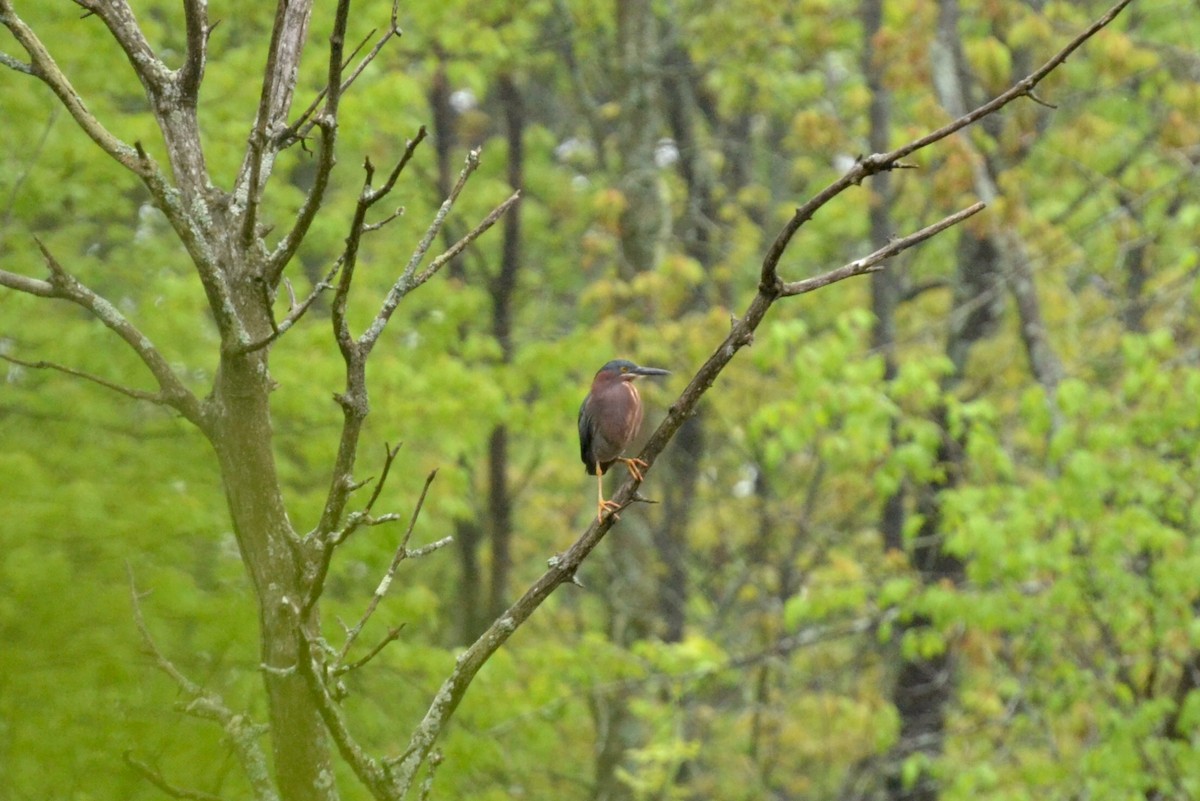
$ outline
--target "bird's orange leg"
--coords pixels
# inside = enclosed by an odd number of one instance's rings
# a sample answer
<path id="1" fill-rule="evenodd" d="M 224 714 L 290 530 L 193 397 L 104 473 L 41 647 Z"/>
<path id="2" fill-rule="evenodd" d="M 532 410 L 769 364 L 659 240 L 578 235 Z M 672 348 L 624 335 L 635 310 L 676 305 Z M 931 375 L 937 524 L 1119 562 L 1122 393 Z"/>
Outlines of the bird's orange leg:
<path id="1" fill-rule="evenodd" d="M 644 468 L 649 467 L 647 463 L 641 459 L 624 457 L 619 457 L 620 461 L 624 462 L 632 475 L 640 482 L 643 480 L 643 474 L 639 468 Z"/>
<path id="2" fill-rule="evenodd" d="M 598 467 L 597 471 L 598 487 L 598 509 L 597 520 L 601 521 L 606 510 L 611 512 L 615 519 L 619 519 L 617 512 L 621 507 L 618 503 L 604 499 L 603 494 L 603 472 Z"/>

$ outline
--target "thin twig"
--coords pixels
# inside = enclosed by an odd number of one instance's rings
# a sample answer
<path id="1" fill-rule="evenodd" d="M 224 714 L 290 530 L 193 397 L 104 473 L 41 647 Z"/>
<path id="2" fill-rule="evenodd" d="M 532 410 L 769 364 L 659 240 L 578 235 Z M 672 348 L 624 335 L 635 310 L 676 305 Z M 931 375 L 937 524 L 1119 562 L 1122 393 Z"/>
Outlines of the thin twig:
<path id="1" fill-rule="evenodd" d="M 136 354 L 151 372 L 159 386 L 160 392 L 156 394 L 124 387 L 84 373 L 48 363 L 34 362 L 25 366 L 60 370 L 97 383 L 135 398 L 171 406 L 203 430 L 204 422 L 200 401 L 183 383 L 172 367 L 148 338 L 110 302 L 86 286 L 67 271 L 40 240 L 35 237 L 35 242 L 41 251 L 50 275 L 48 280 L 35 279 L 0 270 L 0 285 L 41 297 L 67 300 L 87 310 L 124 341 Z"/>
<path id="2" fill-rule="evenodd" d="M 521 198 L 519 189 L 511 195 L 494 209 L 470 231 L 430 263 L 428 267 L 413 279 L 412 288 L 416 288 L 431 278 L 446 264 L 460 253 L 481 235 L 494 225 L 507 210 Z"/>
<path id="3" fill-rule="evenodd" d="M 697 371 L 637 457 L 647 464 L 643 476 L 690 415 L 706 392 L 739 350 L 749 344 L 771 306 L 788 286 L 777 275 L 778 263 L 796 231 L 813 213 L 850 186 L 870 174 L 890 169 L 902 158 L 945 137 L 1023 95 L 1089 37 L 1105 25 L 1131 0 L 1122 0 L 1102 18 L 1069 43 L 1041 69 L 998 98 L 935 132 L 882 156 L 866 156 L 851 171 L 801 206 L 780 232 L 764 256 L 758 292 L 722 342 Z M 385 760 L 392 772 L 398 796 L 407 794 L 439 735 L 454 713 L 482 666 L 560 585 L 571 581 L 584 559 L 593 551 L 614 523 L 613 516 L 607 516 L 592 523 L 566 552 L 554 558 L 545 572 L 456 659 L 455 665 L 433 698 L 421 723 L 416 727 L 404 753 Z M 611 499 L 620 506 L 629 502 L 641 483 L 631 475 Z M 827 284 L 859 273 L 850 271 L 833 276 Z M 803 291 L 804 282 L 795 282 L 791 288 L 793 294 Z M 883 250 L 890 254 L 897 252 L 894 242 Z"/>
<path id="4" fill-rule="evenodd" d="M 411 291 L 430 279 L 446 264 L 495 223 L 519 199 L 520 193 L 516 192 L 494 209 L 473 229 L 420 273 L 416 272 L 446 220 L 447 216 L 471 175 L 479 167 L 479 150 L 472 150 L 468 155 L 463 169 L 448 196 L 441 206 L 402 273 L 390 290 L 374 320 L 359 338 L 357 344 L 364 357 L 371 351 L 401 300 Z"/>
<path id="5" fill-rule="evenodd" d="M 131 398 L 161 405 L 171 405 L 161 392 L 151 392 L 128 387 L 118 384 L 96 375 L 55 363 L 43 360 L 35 361 L 28 361 L 6 354 L 0 353 L 0 358 L 13 364 L 27 368 L 40 370 L 45 369 L 56 371 L 91 382 Z"/>
<path id="6" fill-rule="evenodd" d="M 309 120 L 327 94 L 329 85 L 323 87 L 307 108 L 297 117 L 296 121 L 284 128 L 277 136 L 277 147 L 286 147 L 295 141 L 300 141 L 307 137 L 313 125 Z M 391 38 L 403 35 L 398 25 L 398 0 L 393 0 L 389 30 L 384 34 L 371 50 L 340 85 L 340 92 L 344 94 L 379 53 Z M 343 71 L 376 31 L 372 30 L 343 62 L 342 67 Z"/>
<path id="7" fill-rule="evenodd" d="M 273 332 L 258 341 L 237 347 L 233 352 L 237 354 L 243 354 L 250 353 L 265 347 L 273 343 L 277 340 L 300 320 L 322 293 L 333 288 L 332 281 L 341 267 L 342 262 L 339 258 L 323 279 L 315 284 L 309 295 L 297 305 L 294 292 L 289 281 L 287 284 L 291 308 L 288 315 L 279 324 L 273 324 Z"/>
<path id="8" fill-rule="evenodd" d="M 1068 43 L 1038 69 L 990 101 L 934 131 L 884 154 L 875 154 L 859 159 L 850 170 L 798 208 L 792 217 L 779 233 L 764 257 L 759 285 L 770 291 L 776 290 L 779 280 L 777 270 L 779 260 L 794 234 L 819 210 L 849 187 L 858 185 L 869 176 L 896 168 L 903 158 L 949 136 L 991 114 L 1020 97 L 1028 97 L 1042 80 L 1063 62 L 1085 41 L 1111 22 L 1131 0 L 1121 0 L 1100 18 Z"/>
<path id="9" fill-rule="evenodd" d="M 163 792 L 174 798 L 189 799 L 193 801 L 222 801 L 221 797 L 207 792 L 184 788 L 171 784 L 160 772 L 149 765 L 133 756 L 132 751 L 126 750 L 123 754 L 123 759 L 125 763 L 142 775 L 146 780 Z"/>
<path id="10" fill-rule="evenodd" d="M 376 760 L 370 757 L 352 735 L 343 713 L 331 695 L 328 687 L 320 673 L 320 668 L 312 655 L 319 649 L 303 626 L 297 626 L 300 645 L 300 671 L 310 689 L 310 695 L 339 752 L 354 772 L 375 798 L 382 799 L 395 797 L 388 793 L 388 783 L 386 773 Z"/>
<path id="11" fill-rule="evenodd" d="M 902 251 L 922 242 L 980 212 L 987 206 L 984 202 L 978 202 L 973 205 L 905 237 L 892 240 L 888 244 L 865 257 L 856 260 L 819 276 L 792 282 L 785 282 L 780 289 L 780 297 L 804 294 L 850 277 L 877 271 L 883 268 L 883 262 Z"/>
<path id="12" fill-rule="evenodd" d="M 397 639 L 406 626 L 405 622 L 390 628 L 387 634 L 363 657 L 347 665 L 337 665 L 331 671 L 334 675 L 338 675 L 356 670 L 366 665 L 389 644 Z"/>
<path id="13" fill-rule="evenodd" d="M 323 592 L 325 580 L 331 563 L 334 550 L 362 525 L 375 525 L 386 522 L 392 522 L 396 517 L 389 515 L 373 518 L 371 512 L 386 482 L 392 465 L 402 446 L 399 442 L 394 449 L 385 442 L 385 459 L 380 478 L 363 510 L 354 513 L 340 532 L 336 531 L 324 532 L 325 536 L 320 545 L 320 549 L 306 598 L 301 607 L 303 616 L 307 616 Z M 351 484 L 347 489 L 346 495 L 366 485 L 366 481 Z"/>
<path id="14" fill-rule="evenodd" d="M 253 723 L 247 715 L 233 713 L 219 696 L 188 679 L 157 646 L 144 619 L 132 567 L 126 563 L 134 622 L 148 653 L 154 658 L 156 666 L 174 681 L 188 700 L 179 707 L 192 716 L 217 722 L 222 726 L 252 787 L 257 801 L 280 801 L 273 785 L 266 757 L 260 746 L 260 740 L 266 729 Z"/>
<path id="15" fill-rule="evenodd" d="M 401 562 L 412 556 L 407 547 L 426 498 L 429 488 L 437 473 L 436 468 L 428 475 L 410 519 L 409 526 L 386 571 L 370 600 L 366 609 L 357 624 L 348 630 L 346 639 L 334 664 L 343 664 L 351 647 L 387 592 Z M 448 543 L 448 539 L 438 542 Z"/>

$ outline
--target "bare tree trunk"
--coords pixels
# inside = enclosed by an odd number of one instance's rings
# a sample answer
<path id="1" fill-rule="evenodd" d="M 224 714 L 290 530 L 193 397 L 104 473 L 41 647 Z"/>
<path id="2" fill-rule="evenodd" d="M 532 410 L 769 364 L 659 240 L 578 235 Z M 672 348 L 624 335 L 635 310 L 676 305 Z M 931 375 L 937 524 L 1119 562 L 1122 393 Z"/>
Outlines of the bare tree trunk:
<path id="1" fill-rule="evenodd" d="M 890 129 L 890 96 L 883 82 L 883 66 L 875 53 L 875 39 L 882 25 L 882 0 L 864 0 L 860 11 L 863 29 L 862 68 L 870 94 L 868 145 L 872 152 L 885 152 L 888 148 Z M 872 310 L 875 318 L 872 334 L 872 346 L 884 358 L 884 380 L 891 381 L 897 373 L 896 337 L 896 316 L 901 297 L 902 275 L 898 269 L 871 274 Z M 893 232 L 890 219 L 891 192 L 890 175 L 885 173 L 873 178 L 869 188 L 871 192 L 868 211 L 870 239 L 873 248 L 884 247 Z M 901 536 L 905 518 L 904 509 L 905 490 L 902 485 L 884 501 L 880 522 L 880 531 L 886 548 L 900 550 L 904 547 Z M 895 444 L 894 425 L 892 439 Z"/>
<path id="2" fill-rule="evenodd" d="M 509 575 L 511 571 L 512 499 L 508 479 L 508 428 L 502 423 L 493 430 L 489 444 L 489 522 L 492 550 L 489 616 L 497 619 L 507 607 Z M 500 269 L 490 282 L 489 290 L 492 302 L 492 332 L 501 349 L 502 364 L 511 364 L 513 353 L 512 320 L 517 280 L 521 257 L 521 219 L 519 207 L 505 217 Z M 521 95 L 511 75 L 501 75 L 498 85 L 499 99 L 504 108 L 508 160 L 507 174 L 512 190 L 522 191 L 524 183 L 524 110 Z"/>
<path id="3" fill-rule="evenodd" d="M 296 628 L 297 600 L 305 596 L 299 580 L 298 540 L 284 508 L 271 447 L 272 435 L 268 396 L 271 383 L 263 356 L 225 358 L 219 372 L 213 397 L 212 440 L 217 455 L 238 543 L 258 599 L 262 673 L 267 696 L 277 786 L 282 799 L 336 799 L 336 788 L 328 781 L 330 762 L 327 735 L 303 677 L 295 670 L 300 657 Z M 316 608 L 301 623 L 312 637 L 320 636 Z"/>

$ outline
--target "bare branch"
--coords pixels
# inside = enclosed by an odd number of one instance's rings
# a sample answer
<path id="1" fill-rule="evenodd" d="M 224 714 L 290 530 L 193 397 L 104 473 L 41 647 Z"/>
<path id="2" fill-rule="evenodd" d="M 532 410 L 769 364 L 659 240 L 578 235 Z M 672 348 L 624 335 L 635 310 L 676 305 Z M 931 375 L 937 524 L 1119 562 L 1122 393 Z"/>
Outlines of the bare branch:
<path id="1" fill-rule="evenodd" d="M 334 668 L 334 674 L 338 675 L 356 670 L 364 666 L 368 663 L 384 649 L 387 645 L 396 640 L 407 624 L 401 623 L 400 625 L 390 628 L 387 634 L 363 657 L 347 665 L 339 665 Z"/>
<path id="2" fill-rule="evenodd" d="M 337 665 L 343 664 L 349 650 L 373 614 L 387 592 L 400 564 L 412 555 L 407 547 L 424 503 L 430 486 L 437 474 L 437 469 L 428 475 L 411 517 L 408 528 L 387 570 L 372 596 L 365 611 L 357 624 L 348 630 L 346 640 L 341 649 L 337 658 Z"/>
<path id="3" fill-rule="evenodd" d="M 643 477 L 737 351 L 749 344 L 771 305 L 785 293 L 798 295 L 818 287 L 803 281 L 786 284 L 777 276 L 778 263 L 799 226 L 840 192 L 871 174 L 895 168 L 899 159 L 943 138 L 1025 94 L 1084 41 L 1109 22 L 1130 0 L 1124 0 L 1060 51 L 1045 66 L 990 103 L 935 132 L 887 154 L 864 157 L 847 174 L 800 207 L 777 236 L 764 257 L 759 290 L 740 319 L 735 319 L 726 338 L 699 368 L 637 457 L 646 464 Z M 457 658 L 454 668 L 444 681 L 402 754 L 385 760 L 399 796 L 406 795 L 447 721 L 452 717 L 479 669 L 560 585 L 571 581 L 583 560 L 593 551 L 616 520 L 610 515 L 594 521 L 566 552 L 550 560 L 548 570 Z M 977 204 L 907 238 L 893 242 L 868 257 L 810 281 L 829 283 L 868 271 L 880 261 L 979 211 L 983 204 Z M 610 499 L 622 508 L 633 500 L 641 482 L 632 474 Z"/>
<path id="4" fill-rule="evenodd" d="M 274 326 L 272 333 L 256 342 L 237 347 L 232 352 L 236 354 L 247 354 L 268 346 L 277 340 L 299 321 L 323 292 L 333 288 L 332 281 L 343 263 L 338 259 L 325 277 L 315 285 L 309 295 L 301 302 L 297 304 L 289 281 L 288 288 L 291 305 L 289 313 L 281 322 Z"/>
<path id="5" fill-rule="evenodd" d="M 127 750 L 122 754 L 125 763 L 142 775 L 147 781 L 169 796 L 176 798 L 189 799 L 196 801 L 222 801 L 221 797 L 210 793 L 178 787 L 166 780 L 160 772 L 149 765 L 133 756 L 131 751 Z"/>
<path id="6" fill-rule="evenodd" d="M 77 4 L 101 19 L 124 52 L 134 72 L 152 98 L 159 96 L 171 77 L 171 71 L 157 56 L 144 35 L 128 3 L 123 0 L 112 2 L 100 2 L 96 0 L 74 0 Z"/>
<path id="7" fill-rule="evenodd" d="M 404 270 L 389 292 L 375 318 L 357 342 L 364 356 L 370 352 L 402 299 L 413 289 L 424 283 L 456 255 L 496 222 L 504 212 L 519 199 L 519 192 L 514 194 L 496 208 L 474 229 L 419 274 L 415 272 L 423 260 L 470 176 L 479 167 L 479 149 L 469 152 L 463 169 L 456 183 L 439 209 Z M 385 186 L 390 187 L 391 180 Z"/>
<path id="8" fill-rule="evenodd" d="M 49 369 L 89 381 L 134 399 L 151 402 L 162 405 L 171 405 L 161 392 L 155 393 L 123 386 L 98 376 L 72 368 L 43 360 L 35 361 L 28 361 L 5 354 L 0 354 L 0 358 L 13 364 L 32 369 Z"/>
<path id="9" fill-rule="evenodd" d="M 320 672 L 321 668 L 314 658 L 317 648 L 303 626 L 297 626 L 301 646 L 300 653 L 300 667 L 318 711 L 340 754 L 374 798 L 384 801 L 395 798 L 389 791 L 389 784 L 385 771 L 376 760 L 370 757 L 351 734 L 341 709 L 334 700 Z"/>
<path id="10" fill-rule="evenodd" d="M 303 614 L 306 618 L 323 592 L 325 581 L 335 548 L 340 545 L 355 531 L 363 525 L 372 525 L 377 521 L 371 517 L 371 512 L 385 484 L 392 465 L 402 445 L 400 444 L 393 448 L 385 443 L 385 460 L 381 475 L 372 494 L 363 510 L 352 515 L 341 532 L 333 531 L 331 522 L 329 528 L 319 527 L 314 537 L 320 548 L 309 584 L 306 598 L 301 608 Z M 354 485 L 344 486 L 338 490 L 338 497 L 344 497 L 364 485 L 365 481 Z"/>
<path id="11" fill-rule="evenodd" d="M 421 124 L 415 137 L 407 143 L 404 152 L 389 174 L 384 184 L 378 189 L 366 192 L 366 201 L 368 206 L 373 205 L 391 192 L 398 179 L 410 161 L 416 148 L 425 138 L 427 134 L 427 128 Z"/>
<path id="12" fill-rule="evenodd" d="M 967 208 L 947 217 L 908 236 L 893 240 L 883 247 L 868 255 L 822 275 L 807 279 L 784 283 L 780 289 L 780 297 L 804 294 L 848 278 L 883 269 L 883 262 L 902 251 L 934 236 L 944 230 L 982 211 L 987 205 L 982 202 L 978 202 Z"/>
<path id="13" fill-rule="evenodd" d="M 82 130 L 113 159 L 142 178 L 157 199 L 164 193 L 166 184 L 152 164 L 141 159 L 134 148 L 118 139 L 105 128 L 87 108 L 85 104 L 37 36 L 16 13 L 10 0 L 0 0 L 0 23 L 6 27 L 30 57 L 29 70 L 19 68 L 25 65 L 10 58 L 5 61 L 6 65 L 38 78 L 52 90 Z"/>
<path id="14" fill-rule="evenodd" d="M 118 336 L 138 355 L 157 381 L 160 389 L 159 393 L 150 393 L 124 387 L 95 376 L 47 362 L 26 362 L 24 366 L 42 369 L 54 369 L 89 380 L 135 398 L 171 406 L 203 430 L 204 424 L 200 401 L 184 384 L 150 340 L 139 330 L 111 303 L 84 285 L 65 270 L 41 241 L 35 240 L 51 273 L 49 281 L 34 279 L 0 270 L 0 285 L 39 296 L 67 300 L 89 311 Z"/>
<path id="15" fill-rule="evenodd" d="M 35 72 L 32 64 L 26 63 L 12 57 L 4 53 L 0 53 L 0 64 L 21 73 L 33 76 Z"/>
<path id="16" fill-rule="evenodd" d="M 59 297 L 54 287 L 50 282 L 25 276 L 0 269 L 0 286 L 40 297 L 51 298 Z"/>
<path id="17" fill-rule="evenodd" d="M 266 757 L 258 744 L 265 728 L 254 724 L 246 715 L 233 713 L 218 695 L 206 690 L 186 677 L 171 660 L 164 655 L 155 642 L 145 622 L 132 568 L 126 563 L 134 621 L 146 650 L 154 659 L 157 667 L 171 679 L 189 700 L 180 706 L 183 711 L 196 717 L 218 722 L 225 732 L 253 789 L 256 801 L 280 801 L 273 785 Z"/>
<path id="18" fill-rule="evenodd" d="M 775 292 L 780 282 L 777 272 L 778 262 L 791 239 L 799 228 L 826 204 L 850 187 L 858 185 L 869 176 L 897 168 L 901 159 L 936 142 L 997 111 L 1017 98 L 1030 96 L 1036 86 L 1088 39 L 1110 23 L 1131 0 L 1121 0 L 1100 18 L 1072 40 L 1039 68 L 1004 92 L 983 105 L 928 134 L 885 154 L 875 154 L 860 158 L 849 171 L 796 210 L 793 216 L 780 232 L 764 257 L 759 285 Z"/>
<path id="19" fill-rule="evenodd" d="M 340 86 L 340 91 L 344 94 L 353 84 L 369 64 L 373 62 L 386 44 L 394 37 L 398 37 L 403 33 L 398 24 L 398 0 L 393 0 L 389 28 Z M 314 124 L 309 120 L 327 94 L 328 86 L 322 88 L 315 98 L 293 123 L 278 134 L 278 145 L 282 148 L 290 146 L 294 141 L 301 141 L 306 138 Z M 349 62 L 375 33 L 374 29 L 342 64 L 342 70 L 349 66 Z"/>
<path id="20" fill-rule="evenodd" d="M 520 199 L 520 192 L 516 191 L 491 212 L 477 225 L 442 254 L 434 259 L 426 269 L 416 276 L 412 283 L 411 288 L 415 288 L 423 284 L 437 273 L 441 268 L 465 249 L 476 239 L 494 225 L 507 210 Z"/>
<path id="21" fill-rule="evenodd" d="M 306 38 L 312 3 L 278 0 L 276 14 L 263 75 L 257 115 L 249 137 L 249 144 L 236 182 L 235 197 L 245 205 L 242 222 L 242 239 L 248 243 L 256 234 L 257 210 L 263 188 L 272 168 L 277 149 L 272 143 L 272 130 L 286 117 L 292 101 L 301 55 Z M 346 4 L 349 0 L 341 0 L 339 7 Z M 326 146 L 323 142 L 322 164 Z M 317 181 L 322 182 L 319 171 Z"/>
<path id="22" fill-rule="evenodd" d="M 205 68 L 208 42 L 210 31 L 207 20 L 207 0 L 184 0 L 184 8 L 187 46 L 184 65 L 179 72 L 178 77 L 182 97 L 189 100 L 197 98 L 200 84 L 202 80 Z"/>

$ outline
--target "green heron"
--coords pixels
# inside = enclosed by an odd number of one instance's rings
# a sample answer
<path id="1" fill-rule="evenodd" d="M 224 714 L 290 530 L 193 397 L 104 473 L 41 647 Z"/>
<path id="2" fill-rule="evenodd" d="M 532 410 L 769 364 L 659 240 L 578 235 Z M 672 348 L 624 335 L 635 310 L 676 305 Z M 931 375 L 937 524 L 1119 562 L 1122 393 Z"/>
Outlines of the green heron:
<path id="1" fill-rule="evenodd" d="M 643 405 L 633 381 L 641 376 L 668 375 L 669 371 L 663 369 L 639 366 L 627 359 L 610 360 L 596 373 L 590 392 L 581 405 L 578 420 L 581 457 L 588 474 L 598 476 L 598 520 L 602 519 L 605 509 L 616 510 L 619 505 L 603 498 L 603 474 L 617 461 L 624 462 L 632 475 L 640 481 L 642 477 L 639 467 L 647 467 L 646 463 L 638 459 L 625 457 L 621 454 L 638 435 L 643 419 Z"/>

